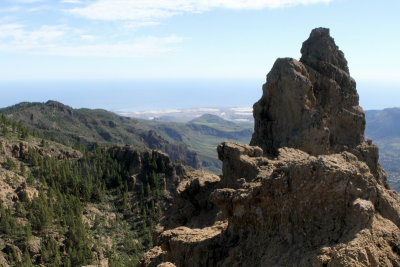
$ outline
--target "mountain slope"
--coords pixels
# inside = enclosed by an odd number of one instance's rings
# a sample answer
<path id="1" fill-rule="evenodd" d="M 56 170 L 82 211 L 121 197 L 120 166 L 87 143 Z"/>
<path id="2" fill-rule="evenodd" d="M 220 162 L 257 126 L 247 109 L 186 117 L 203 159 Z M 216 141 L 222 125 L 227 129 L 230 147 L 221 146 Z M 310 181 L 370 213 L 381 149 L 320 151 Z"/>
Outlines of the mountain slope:
<path id="1" fill-rule="evenodd" d="M 206 114 L 198 119 L 187 123 L 152 121 L 147 121 L 143 120 L 140 122 L 152 129 L 163 137 L 171 142 L 182 142 L 186 144 L 190 150 L 195 151 L 201 160 L 203 169 L 215 173 L 221 173 L 221 164 L 217 156 L 216 148 L 218 144 L 225 140 L 248 143 L 253 132 L 253 127 L 250 125 L 243 125 L 228 121 L 222 119 L 213 115 Z"/>
<path id="2" fill-rule="evenodd" d="M 96 142 L 128 144 L 147 147 L 153 149 L 159 149 L 169 154 L 172 160 L 180 160 L 193 167 L 207 170 L 216 173 L 221 173 L 221 164 L 218 160 L 215 147 L 224 140 L 248 143 L 252 134 L 252 126 L 239 124 L 224 120 L 216 116 L 206 114 L 188 123 L 153 121 L 123 117 L 104 110 L 75 109 L 54 101 L 49 101 L 45 103 L 22 103 L 9 107 L 0 110 L 11 119 L 23 122 L 25 126 L 32 130 L 37 130 L 49 138 L 68 144 L 74 144 L 78 142 L 85 144 L 91 144 Z"/>
<path id="3" fill-rule="evenodd" d="M 151 232 L 165 209 L 169 205 L 176 188 L 176 181 L 183 180 L 192 169 L 170 161 L 166 154 L 158 151 L 130 146 L 117 146 L 103 147 L 96 145 L 89 151 L 80 146 L 83 151 L 46 139 L 40 138 L 21 125 L 0 114 L 0 266 L 56 266 L 84 266 L 92 264 L 99 266 L 135 266 L 144 251 L 152 246 Z"/>
<path id="4" fill-rule="evenodd" d="M 189 123 L 208 124 L 216 125 L 221 126 L 227 126 L 229 127 L 237 125 L 234 122 L 226 120 L 216 115 L 208 114 L 203 114 L 203 115 L 194 119 L 190 121 L 189 122 Z"/>
<path id="5" fill-rule="evenodd" d="M 168 141 L 152 130 L 139 120 L 122 117 L 110 112 L 104 110 L 74 109 L 55 101 L 49 101 L 45 103 L 22 103 L 6 108 L 0 110 L 4 114 L 9 118 L 18 121 L 22 121 L 28 129 L 39 131 L 42 135 L 51 139 L 60 142 L 72 145 L 78 142 L 85 144 L 92 144 L 97 142 L 106 143 L 126 144 L 146 147 L 152 149 L 158 149 L 165 152 L 170 156 L 172 160 L 179 160 L 197 169 L 200 165 L 196 153 L 188 150 L 186 145 L 182 143 L 172 142 Z"/>

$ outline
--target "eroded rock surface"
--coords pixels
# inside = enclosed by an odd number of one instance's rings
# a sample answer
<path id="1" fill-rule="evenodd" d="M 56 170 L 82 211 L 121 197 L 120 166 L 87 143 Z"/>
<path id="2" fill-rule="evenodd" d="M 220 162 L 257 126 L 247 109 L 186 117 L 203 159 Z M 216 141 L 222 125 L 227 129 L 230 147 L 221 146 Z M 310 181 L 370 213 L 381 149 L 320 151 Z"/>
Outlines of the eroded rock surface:
<path id="1" fill-rule="evenodd" d="M 301 61 L 279 58 L 268 75 L 261 100 L 254 105 L 255 132 L 250 146 L 231 142 L 224 142 L 217 147 L 219 159 L 223 162 L 223 174 L 221 178 L 198 172 L 177 187 L 175 203 L 154 232 L 154 241 L 157 246 L 144 255 L 141 266 L 163 266 L 159 264 L 173 264 L 177 266 L 400 266 L 400 195 L 387 188 L 385 172 L 378 162 L 378 148 L 370 142 L 364 142 L 364 114 L 359 104 L 354 80 L 350 77 L 347 62 L 329 34 L 329 29 L 318 28 L 312 31 L 309 39 L 303 44 Z"/>
<path id="2" fill-rule="evenodd" d="M 319 28 L 312 31 L 308 40 L 304 42 L 301 50 L 302 54 L 300 61 L 290 58 L 278 58 L 267 76 L 267 81 L 263 86 L 263 96 L 254 106 L 255 130 L 250 144 L 259 146 L 267 153 L 276 153 L 279 147 L 290 147 L 297 148 L 312 154 L 323 154 L 340 152 L 357 146 L 364 141 L 365 116 L 362 109 L 358 104 L 359 99 L 356 89 L 356 83 L 350 76 L 346 61 L 343 54 L 335 44 L 333 39 L 329 34 L 329 29 Z"/>

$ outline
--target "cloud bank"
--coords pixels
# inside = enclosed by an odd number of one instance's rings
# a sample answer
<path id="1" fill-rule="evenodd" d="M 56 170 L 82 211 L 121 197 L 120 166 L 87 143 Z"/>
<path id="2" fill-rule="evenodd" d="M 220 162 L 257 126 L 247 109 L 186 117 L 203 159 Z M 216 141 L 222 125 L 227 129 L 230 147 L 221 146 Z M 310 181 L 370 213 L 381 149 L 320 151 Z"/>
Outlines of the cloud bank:
<path id="1" fill-rule="evenodd" d="M 181 42 L 184 39 L 174 35 L 163 37 L 152 37 L 154 36 L 139 37 L 130 42 L 126 42 L 122 43 L 118 42 L 87 44 L 68 44 L 63 42 L 63 38 L 71 38 L 78 33 L 74 30 L 64 25 L 50 26 L 45 25 L 36 30 L 27 30 L 25 25 L 17 24 L 5 24 L 0 26 L 0 40 L 4 41 L 0 45 L 0 50 L 35 55 L 52 55 L 63 56 L 86 57 L 129 57 L 133 58 L 156 55 L 168 52 L 174 49 L 174 45 Z M 80 35 L 80 39 L 87 41 L 92 41 L 96 39 L 94 35 Z"/>
<path id="2" fill-rule="evenodd" d="M 321 3 L 328 3 L 333 0 L 97 0 L 84 7 L 80 7 L 69 9 L 68 12 L 90 19 L 103 20 L 129 20 L 140 21 L 157 20 L 170 17 L 176 15 L 186 13 L 200 13 L 214 9 L 220 8 L 224 9 L 249 10 L 258 10 L 268 8 L 279 8 L 290 7 L 298 5 L 307 5 Z"/>
<path id="3" fill-rule="evenodd" d="M 243 10 L 253 10 L 281 8 L 322 3 L 328 3 L 334 0 L 60 0 L 56 1 L 44 0 L 7 0 L 14 5 L 0 8 L 0 13 L 10 14 L 9 19 L 4 22 L 0 21 L 0 50 L 24 54 L 47 55 L 76 56 L 111 57 L 139 57 L 157 55 L 176 49 L 176 45 L 186 39 L 169 33 L 162 36 L 139 36 L 135 34 L 136 29 L 161 24 L 163 19 L 184 14 L 198 14 L 218 9 Z M 49 11 L 51 7 L 51 12 L 59 12 L 61 25 L 50 25 L 55 21 L 45 19 L 44 13 Z M 103 32 L 99 32 L 95 25 L 100 22 L 107 26 Z M 41 25 L 25 22 L 32 17 L 34 22 L 41 22 Z M 84 22 L 80 18 L 94 21 Z M 34 6 L 34 3 L 47 5 Z M 112 21 L 116 23 L 108 23 Z"/>

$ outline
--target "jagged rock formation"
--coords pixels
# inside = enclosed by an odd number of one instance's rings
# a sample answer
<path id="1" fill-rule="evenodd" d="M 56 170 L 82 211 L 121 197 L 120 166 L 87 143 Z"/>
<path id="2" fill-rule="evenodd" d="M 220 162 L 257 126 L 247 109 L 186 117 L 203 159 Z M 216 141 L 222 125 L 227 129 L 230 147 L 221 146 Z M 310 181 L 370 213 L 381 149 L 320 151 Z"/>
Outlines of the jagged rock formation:
<path id="1" fill-rule="evenodd" d="M 364 142 L 364 131 L 365 123 L 363 111 L 358 105 L 358 98 L 354 80 L 350 78 L 346 60 L 329 35 L 329 30 L 320 28 L 312 31 L 310 37 L 303 45 L 301 62 L 291 59 L 278 59 L 268 76 L 261 100 L 254 105 L 255 131 L 251 144 L 261 147 L 225 142 L 218 146 L 218 155 L 223 164 L 223 174 L 220 181 L 213 179 L 208 183 L 202 182 L 206 176 L 200 174 L 185 185 L 185 190 L 178 191 L 176 201 L 180 205 L 174 206 L 154 232 L 154 241 L 157 246 L 145 254 L 140 266 L 396 266 L 400 266 L 400 195 L 386 187 L 386 176 L 378 161 L 378 148 L 371 142 Z M 176 221 L 177 208 L 182 216 Z M 197 199 L 202 199 L 202 205 L 195 205 Z M 190 190 L 192 184 L 197 184 L 196 190 Z M 202 224 L 194 223 L 201 218 Z M 203 213 L 209 216 L 200 217 Z"/>
<path id="2" fill-rule="evenodd" d="M 294 147 L 313 154 L 323 154 L 340 152 L 356 146 L 363 142 L 364 138 L 365 118 L 362 108 L 358 105 L 358 96 L 355 82 L 350 76 L 346 60 L 343 54 L 335 44 L 333 39 L 329 34 L 329 29 L 320 28 L 313 30 L 308 40 L 304 42 L 301 50 L 302 56 L 300 61 L 290 58 L 278 58 L 267 76 L 267 82 L 263 87 L 263 96 L 254 106 L 255 129 L 250 145 L 261 146 L 265 153 L 276 153 L 279 147 Z"/>

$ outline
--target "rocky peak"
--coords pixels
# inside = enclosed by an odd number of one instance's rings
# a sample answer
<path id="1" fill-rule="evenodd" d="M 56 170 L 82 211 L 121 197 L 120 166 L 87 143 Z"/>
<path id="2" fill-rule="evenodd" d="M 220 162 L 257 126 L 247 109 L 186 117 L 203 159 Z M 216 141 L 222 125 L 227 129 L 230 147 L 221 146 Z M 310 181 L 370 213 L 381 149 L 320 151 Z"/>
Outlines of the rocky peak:
<path id="1" fill-rule="evenodd" d="M 255 126 L 251 144 L 260 146 L 266 154 L 276 154 L 278 149 L 282 147 L 290 147 L 299 149 L 314 155 L 335 153 L 356 147 L 364 141 L 365 117 L 362 108 L 358 105 L 359 99 L 356 89 L 356 84 L 349 74 L 346 60 L 343 54 L 335 44 L 333 39 L 329 34 L 329 29 L 317 28 L 311 32 L 309 39 L 304 42 L 301 50 L 302 56 L 300 61 L 290 58 L 278 58 L 267 76 L 267 81 L 263 86 L 263 96 L 254 106 L 253 112 L 255 120 Z"/>
<path id="2" fill-rule="evenodd" d="M 176 202 L 166 214 L 166 219 L 158 226 L 154 236 L 154 242 L 157 246 L 145 254 L 140 266 L 159 266 L 163 262 L 169 266 L 394 266 L 400 266 L 400 195 L 386 187 L 386 174 L 378 162 L 378 148 L 370 142 L 364 142 L 364 113 L 359 104 L 354 80 L 349 76 L 345 59 L 329 35 L 329 30 L 320 28 L 313 31 L 309 39 L 303 45 L 301 62 L 290 58 L 277 59 L 263 87 L 263 97 L 254 105 L 255 131 L 250 146 L 229 142 L 221 143 L 217 149 L 219 158 L 223 163 L 223 174 L 220 179 L 199 174 L 188 182 L 183 181 L 178 187 Z"/>
<path id="3" fill-rule="evenodd" d="M 301 50 L 302 56 L 300 60 L 302 63 L 307 65 L 315 69 L 320 69 L 320 63 L 324 64 L 328 63 L 348 73 L 349 71 L 346 60 L 342 51 L 338 47 L 335 43 L 333 38 L 330 35 L 329 29 L 325 28 L 317 28 L 311 31 L 310 37 L 303 43 Z"/>

